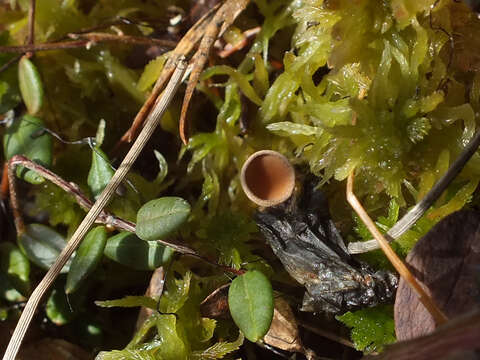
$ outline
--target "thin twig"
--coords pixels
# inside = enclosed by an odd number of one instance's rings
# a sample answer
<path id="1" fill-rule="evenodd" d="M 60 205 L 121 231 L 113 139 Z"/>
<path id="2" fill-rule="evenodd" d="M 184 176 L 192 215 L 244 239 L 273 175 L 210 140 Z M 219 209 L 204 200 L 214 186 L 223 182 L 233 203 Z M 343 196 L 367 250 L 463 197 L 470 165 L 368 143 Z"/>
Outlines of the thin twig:
<path id="1" fill-rule="evenodd" d="M 25 227 L 19 206 L 16 188 L 15 167 L 22 166 L 36 172 L 41 176 L 50 181 L 74 197 L 78 205 L 88 212 L 94 204 L 80 189 L 76 184 L 65 180 L 53 172 L 21 155 L 14 155 L 6 165 L 6 173 L 11 182 L 10 191 L 11 205 L 18 236 L 25 231 Z M 196 253 L 196 251 L 183 245 L 159 239 L 155 241 L 163 245 L 170 247 L 179 253 L 197 258 L 226 272 L 229 272 L 240 276 L 246 272 L 242 270 L 238 270 L 211 260 Z M 114 227 L 116 229 L 135 233 L 136 224 L 118 217 L 102 209 L 95 222 Z"/>
<path id="2" fill-rule="evenodd" d="M 124 134 L 117 143 L 113 151 L 116 153 L 121 149 L 123 145 L 129 143 L 135 139 L 143 124 L 147 115 L 155 100 L 160 94 L 169 78 L 173 72 L 175 65 L 180 57 L 186 56 L 191 52 L 194 47 L 200 40 L 203 35 L 208 22 L 214 15 L 220 4 L 218 4 L 211 9 L 199 20 L 194 24 L 182 38 L 172 52 L 164 66 L 163 70 L 158 78 L 150 95 L 136 116 L 129 129 Z"/>
<path id="3" fill-rule="evenodd" d="M 17 62 L 22 58 L 23 54 L 23 53 L 21 54 L 10 59 L 10 60 L 0 67 L 0 74 L 9 68 L 9 67 Z"/>
<path id="4" fill-rule="evenodd" d="M 28 16 L 28 36 L 27 41 L 26 43 L 30 45 L 34 44 L 35 36 L 35 18 L 36 0 L 30 0 L 30 6 Z"/>
<path id="5" fill-rule="evenodd" d="M 28 15 L 28 37 L 26 43 L 28 45 L 33 45 L 35 41 L 35 16 L 36 4 L 36 0 L 30 0 L 30 5 Z M 33 57 L 34 53 L 32 52 L 28 52 L 25 54 L 27 58 Z"/>
<path id="6" fill-rule="evenodd" d="M 59 187 L 74 197 L 79 206 L 88 212 L 94 204 L 86 195 L 82 193 L 77 185 L 71 182 L 66 181 L 51 171 L 21 155 L 15 155 L 9 160 L 8 167 L 10 182 L 10 195 L 15 224 L 17 228 L 17 235 L 20 235 L 25 229 L 19 207 L 16 188 L 15 171 L 16 166 L 22 166 L 36 172 L 41 176 Z M 101 223 L 105 225 L 109 225 L 119 230 L 135 232 L 135 224 L 131 222 L 115 216 L 104 210 L 102 210 L 96 220 L 97 223 Z"/>
<path id="7" fill-rule="evenodd" d="M 125 44 L 150 45 L 159 45 L 171 48 L 175 46 L 175 42 L 167 40 L 133 36 L 123 35 L 124 36 L 104 33 L 92 33 L 88 34 L 80 34 L 82 35 L 73 34 L 78 40 L 35 44 L 31 44 L 16 46 L 0 46 L 0 53 L 24 53 L 36 51 L 47 51 L 67 49 L 80 48 L 88 46 L 93 46 L 109 42 L 115 42 Z"/>
<path id="8" fill-rule="evenodd" d="M 104 208 L 108 203 L 117 188 L 123 180 L 156 128 L 161 117 L 167 108 L 180 84 L 185 68 L 185 63 L 182 57 L 177 65 L 177 67 L 171 79 L 166 88 L 163 96 L 157 99 L 153 108 L 147 119 L 145 126 L 111 179 L 81 223 L 52 266 L 31 295 L 13 333 L 4 355 L 3 360 L 14 360 L 17 354 L 23 339 L 35 312 L 43 296 L 53 283 L 63 267 L 72 254 L 80 244 L 83 238 Z"/>
<path id="9" fill-rule="evenodd" d="M 125 44 L 146 45 L 157 45 L 166 47 L 170 48 L 174 48 L 177 44 L 177 42 L 169 40 L 152 38 L 146 37 L 142 37 L 127 35 L 118 35 L 107 33 L 92 32 L 88 33 L 72 33 L 67 35 L 72 39 L 86 39 L 92 42 L 96 43 L 113 42 L 117 42 Z"/>
<path id="10" fill-rule="evenodd" d="M 347 180 L 347 187 L 346 194 L 347 200 L 373 236 L 378 242 L 380 247 L 399 274 L 402 276 L 409 285 L 418 295 L 420 301 L 432 316 L 436 324 L 439 325 L 445 323 L 448 319 L 436 305 L 431 297 L 427 294 L 414 277 L 403 262 L 397 255 L 390 246 L 388 242 L 378 229 L 353 192 L 353 181 L 354 175 L 352 171 Z"/>
<path id="11" fill-rule="evenodd" d="M 480 144 L 480 131 L 477 132 L 467 145 L 458 158 L 457 158 L 444 175 L 432 188 L 423 199 L 405 214 L 387 233 L 387 240 L 393 241 L 402 235 L 411 228 L 417 220 L 423 216 L 426 211 L 430 208 L 461 171 L 469 160 L 477 150 Z M 377 241 L 374 239 L 369 241 L 355 242 L 348 244 L 348 249 L 349 253 L 354 254 L 362 253 L 378 249 L 380 247 Z"/>

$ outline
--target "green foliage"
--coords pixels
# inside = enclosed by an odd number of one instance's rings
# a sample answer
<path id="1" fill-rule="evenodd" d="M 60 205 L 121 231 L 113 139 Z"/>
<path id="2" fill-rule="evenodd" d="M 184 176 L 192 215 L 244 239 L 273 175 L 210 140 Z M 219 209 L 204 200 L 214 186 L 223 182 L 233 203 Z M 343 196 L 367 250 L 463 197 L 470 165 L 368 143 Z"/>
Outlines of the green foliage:
<path id="1" fill-rule="evenodd" d="M 16 120 L 8 127 L 3 140 L 4 152 L 7 159 L 9 159 L 15 155 L 19 154 L 25 156 L 31 160 L 40 164 L 46 167 L 50 166 L 52 162 L 52 140 L 50 134 L 43 131 L 44 125 L 41 119 L 29 115 L 25 115 L 20 119 Z M 39 184 L 45 180 L 35 172 L 18 166 L 16 175 L 33 184 Z"/>
<path id="2" fill-rule="evenodd" d="M 384 305 L 373 308 L 369 308 L 352 312 L 348 312 L 340 316 L 335 317 L 351 329 L 351 337 L 357 350 L 363 351 L 366 353 L 381 351 L 385 345 L 395 342 L 395 329 L 393 317 L 393 307 L 389 305 Z"/>
<path id="3" fill-rule="evenodd" d="M 13 285 L 15 289 L 24 295 L 27 295 L 30 291 L 30 264 L 28 260 L 18 247 L 12 243 L 8 242 L 0 243 L 0 272 L 8 277 L 4 280 Z"/>
<path id="4" fill-rule="evenodd" d="M 36 190 L 35 206 L 28 215 L 38 216 L 43 211 L 48 213 L 50 225 L 54 226 L 61 225 L 68 225 L 68 235 L 73 233 L 81 221 L 85 213 L 76 202 L 73 197 L 55 185 L 49 182 L 45 182 Z"/>
<path id="5" fill-rule="evenodd" d="M 114 174 L 114 170 L 111 165 L 106 154 L 98 147 L 95 147 L 94 150 L 92 148 L 92 158 L 91 167 L 89 172 L 87 181 L 91 191 L 95 199 L 98 198 L 100 194 L 106 186 Z"/>
<path id="6" fill-rule="evenodd" d="M 30 114 L 34 115 L 39 112 L 42 106 L 44 93 L 43 86 L 39 73 L 34 63 L 27 57 L 23 56 L 19 62 L 18 68 L 19 86 L 22 98 Z"/>
<path id="7" fill-rule="evenodd" d="M 50 321 L 59 326 L 64 325 L 73 320 L 74 314 L 68 302 L 67 297 L 62 288 L 56 286 L 52 291 L 47 301 L 46 310 L 46 314 Z"/>
<path id="8" fill-rule="evenodd" d="M 199 236 L 207 241 L 217 251 L 219 262 L 236 268 L 240 268 L 242 261 L 246 260 L 250 254 L 250 249 L 246 243 L 250 240 L 253 234 L 257 232 L 257 228 L 255 223 L 241 213 L 234 213 L 227 211 L 212 217 L 206 226 L 205 231 L 200 233 Z"/>
<path id="9" fill-rule="evenodd" d="M 155 241 L 143 241 L 133 234 L 126 232 L 122 232 L 108 239 L 107 243 L 104 250 L 104 254 L 109 258 L 119 263 L 134 269 L 141 270 L 151 270 L 169 262 L 173 254 L 173 249 L 166 247 Z"/>
<path id="10" fill-rule="evenodd" d="M 287 52 L 284 57 L 285 71 L 278 77 L 268 91 L 261 108 L 261 118 L 266 124 L 291 122 L 293 126 L 267 127 L 277 135 L 289 137 L 295 149 L 303 149 L 302 159 L 309 163 L 311 171 L 327 181 L 332 178 L 343 180 L 355 168 L 357 173 L 358 192 L 376 196 L 383 192 L 398 199 L 401 206 L 405 204 L 401 190 L 402 183 L 408 176 L 411 158 L 421 158 L 427 149 L 438 151 L 446 146 L 457 154 L 468 139 L 473 135 L 474 123 L 472 108 L 467 99 L 438 89 L 447 73 L 446 59 L 439 54 L 448 39 L 429 26 L 429 17 L 422 13 L 432 2 L 425 1 L 415 8 L 402 7 L 402 12 L 393 11 L 387 3 L 381 5 L 370 3 L 355 4 L 345 3 L 333 8 L 319 5 L 321 1 L 306 1 L 293 15 L 298 24 L 293 39 L 296 55 Z M 312 75 L 328 63 L 330 70 L 316 86 L 312 80 Z M 442 3 L 437 5 L 432 13 L 433 21 L 449 11 Z M 462 118 L 465 129 L 460 135 L 453 124 Z M 427 170 L 431 164 L 426 159 L 420 163 L 421 172 Z M 450 135 L 450 141 L 441 141 L 438 134 Z M 399 14 L 408 16 L 410 22 L 400 22 Z M 300 126 L 310 126 L 299 133 Z M 445 122 L 447 116 L 451 121 Z"/>
<path id="11" fill-rule="evenodd" d="M 83 290 L 90 296 L 78 306 L 87 309 L 86 320 L 100 316 L 92 334 L 96 348 L 120 349 L 126 342 L 124 328 L 132 329 L 133 312 L 119 318 L 115 311 L 92 309 L 92 299 L 105 299 L 143 293 L 148 281 L 147 271 L 165 265 L 168 274 L 163 296 L 159 299 L 161 312 L 148 319 L 125 349 L 99 353 L 98 359 L 220 358 L 237 349 L 243 341 L 232 321 L 201 318 L 198 308 L 206 296 L 228 280 L 221 270 L 183 256 L 169 267 L 173 251 L 152 240 L 174 235 L 206 257 L 227 266 L 271 274 L 279 271 L 276 263 L 262 258 L 266 250 L 252 219 L 254 207 L 242 192 L 238 174 L 246 158 L 257 149 L 274 149 L 288 156 L 299 170 L 299 183 L 309 171 L 320 177 L 320 186 L 330 198 L 331 213 L 351 242 L 372 237 L 356 217 L 353 230 L 348 231 L 351 217 L 346 203 L 337 196 L 348 173 L 356 171 L 355 191 L 383 233 L 428 192 L 462 150 L 476 129 L 476 115 L 480 110 L 480 82 L 478 57 L 480 21 L 462 2 L 396 0 L 380 2 L 256 0 L 236 22 L 242 29 L 262 27 L 249 46 L 204 71 L 196 90 L 204 94 L 192 103 L 189 115 L 191 141 L 183 147 L 177 137 L 181 95 L 176 97 L 160 123 L 162 129 L 151 139 L 152 147 L 145 151 L 107 211 L 135 223 L 138 214 L 137 234 L 121 233 L 105 241 L 103 231 L 98 242 L 89 237 L 77 253 L 67 281 L 67 290 L 80 299 Z M 33 60 L 25 59 L 0 73 L 0 114 L 5 114 L 4 161 L 19 153 L 50 168 L 67 181 L 73 181 L 96 198 L 113 174 L 106 153 L 117 164 L 123 153 L 112 148 L 129 125 L 164 67 L 168 51 L 145 65 L 154 47 L 92 42 L 85 48 L 35 52 Z M 154 30 L 142 22 L 153 20 L 156 32 L 163 35 L 175 5 L 189 12 L 185 1 L 102 0 L 96 1 L 43 0 L 36 5 L 35 43 L 53 42 L 84 29 L 136 36 L 149 36 Z M 46 223 L 70 237 L 85 214 L 73 197 L 46 181 L 39 186 L 18 187 L 25 220 Z M 404 257 L 417 240 L 443 217 L 479 199 L 474 193 L 480 179 L 480 156 L 475 154 L 464 170 L 427 214 L 393 244 L 395 251 Z M 63 237 L 43 225 L 32 224 L 19 238 L 20 246 L 32 263 L 32 274 L 48 267 L 65 243 Z M 0 246 L 0 296 L 7 301 L 23 301 L 28 293 L 29 263 L 14 246 L 8 249 Z M 390 339 L 386 330 L 372 325 L 383 321 L 391 327 L 391 316 L 375 308 L 342 316 L 364 338 L 354 341 L 366 351 L 378 350 Z M 29 1 L 10 1 L 17 8 L 0 13 L 1 46 L 24 44 L 27 32 Z M 89 324 L 70 320 L 59 285 L 48 302 L 48 317 L 68 330 L 81 326 L 86 335 Z M 180 197 L 190 204 L 177 214 L 152 208 L 160 196 Z M 44 127 L 73 142 L 97 134 L 97 152 L 90 152 L 86 146 L 56 142 L 52 154 L 52 139 Z M 102 303 L 111 306 L 157 306 L 157 297 L 127 297 Z M 390 266 L 381 251 L 361 256 L 376 267 Z M 44 181 L 38 174 L 19 168 L 17 174 L 35 184 Z M 21 98 L 30 114 L 41 112 L 41 120 L 22 113 Z M 0 67 L 16 55 L 1 53 Z M 85 281 L 81 283 L 102 259 L 102 248 L 106 258 Z M 0 307 L 0 319 L 12 313 Z M 447 34 L 455 34 L 453 49 Z M 104 27 L 121 18 L 120 24 Z M 186 30 L 181 21 L 179 35 Z M 66 337 L 76 332 L 65 331 Z"/>
<path id="12" fill-rule="evenodd" d="M 153 200 L 152 200 L 142 206 L 137 215 L 137 220 L 136 233 L 142 240 L 151 241 L 164 238 L 179 228 L 187 219 L 190 213 L 190 206 L 188 202 L 178 197 L 165 197 Z"/>
<path id="13" fill-rule="evenodd" d="M 24 301 L 25 297 L 14 287 L 7 274 L 6 274 L 2 272 L 0 274 L 0 296 L 1 298 L 11 302 L 15 302 Z M 7 314 L 3 315 L 2 313 L 2 316 L 8 316 L 8 312 Z"/>
<path id="14" fill-rule="evenodd" d="M 49 269 L 65 246 L 67 241 L 58 233 L 52 229 L 42 224 L 31 224 L 26 226 L 26 231 L 18 237 L 19 244 L 26 255 L 34 264 L 45 270 Z M 61 273 L 66 273 L 69 271 L 71 260 L 69 260 L 62 269 Z"/>
<path id="15" fill-rule="evenodd" d="M 127 296 L 127 297 L 120 299 L 115 300 L 99 301 L 94 302 L 97 306 L 109 308 L 112 307 L 141 307 L 141 306 L 156 310 L 157 306 L 157 302 L 155 299 L 145 296 Z"/>
<path id="16" fill-rule="evenodd" d="M 176 262 L 172 266 L 170 273 L 166 280 L 164 293 L 160 300 L 159 309 L 161 313 L 155 312 L 146 320 L 125 349 L 99 353 L 96 360 L 107 359 L 187 359 L 194 358 L 219 359 L 238 348 L 243 343 L 243 336 L 232 342 L 225 341 L 213 342 L 214 331 L 216 326 L 216 320 L 202 318 L 199 312 L 199 304 L 213 284 L 210 279 L 197 277 L 183 267 L 180 263 Z M 157 300 L 143 296 L 130 296 L 123 299 L 97 302 L 100 306 L 146 306 L 157 310 Z M 177 273 L 176 277 L 172 273 Z"/>
<path id="17" fill-rule="evenodd" d="M 268 331 L 273 318 L 273 293 L 271 285 L 269 281 L 263 273 L 256 271 L 249 271 L 234 279 L 229 289 L 228 300 L 230 312 L 234 321 L 240 329 L 250 341 L 255 342 L 261 339 Z"/>
<path id="18" fill-rule="evenodd" d="M 138 82 L 137 87 L 140 91 L 146 91 L 155 83 L 159 76 L 163 68 L 167 58 L 166 56 L 162 55 L 151 61 L 146 65 L 142 74 Z"/>
<path id="19" fill-rule="evenodd" d="M 193 359 L 221 359 L 226 355 L 234 351 L 238 350 L 243 343 L 244 337 L 242 333 L 240 333 L 236 341 L 230 342 L 220 342 L 216 343 L 210 347 L 202 351 L 196 351 L 192 352 L 191 357 Z"/>
<path id="20" fill-rule="evenodd" d="M 73 258 L 68 274 L 65 288 L 65 292 L 68 294 L 76 291 L 80 285 L 96 268 L 102 258 L 107 239 L 107 233 L 104 226 L 98 226 L 89 231 L 88 233 L 82 241 Z"/>

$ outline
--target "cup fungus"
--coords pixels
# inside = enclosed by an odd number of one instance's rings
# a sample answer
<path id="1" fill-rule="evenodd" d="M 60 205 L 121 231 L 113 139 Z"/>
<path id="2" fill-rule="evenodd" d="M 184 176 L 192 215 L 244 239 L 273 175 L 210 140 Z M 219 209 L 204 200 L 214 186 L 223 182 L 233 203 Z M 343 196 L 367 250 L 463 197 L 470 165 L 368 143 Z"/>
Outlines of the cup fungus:
<path id="1" fill-rule="evenodd" d="M 292 194 L 295 184 L 295 173 L 293 168 L 286 157 L 276 151 L 268 150 L 262 150 L 253 154 L 247 159 L 242 168 L 241 175 L 241 184 L 244 191 L 249 199 L 258 205 L 265 207 L 274 206 L 288 199 Z"/>

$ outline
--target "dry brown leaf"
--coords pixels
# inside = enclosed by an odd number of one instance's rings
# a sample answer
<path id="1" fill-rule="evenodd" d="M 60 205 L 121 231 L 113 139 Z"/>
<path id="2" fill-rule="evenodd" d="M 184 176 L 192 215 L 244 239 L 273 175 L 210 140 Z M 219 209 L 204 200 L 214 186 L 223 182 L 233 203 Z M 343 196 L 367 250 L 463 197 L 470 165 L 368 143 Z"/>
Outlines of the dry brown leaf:
<path id="1" fill-rule="evenodd" d="M 230 318 L 229 308 L 228 303 L 228 292 L 230 284 L 225 284 L 214 291 L 208 296 L 204 299 L 200 305 L 200 312 L 203 317 L 213 318 L 216 319 L 220 318 L 225 319 Z"/>
<path id="2" fill-rule="evenodd" d="M 287 301 L 280 297 L 276 297 L 274 304 L 274 313 L 272 322 L 269 330 L 264 338 L 264 342 L 269 345 L 273 346 L 282 350 L 293 352 L 304 352 L 304 348 L 299 335 L 298 325 L 292 310 Z"/>
<path id="3" fill-rule="evenodd" d="M 406 259 L 409 268 L 438 306 L 450 319 L 469 311 L 477 305 L 480 294 L 479 274 L 480 258 L 480 212 L 465 210 L 451 214 L 434 226 L 428 234 L 419 240 Z M 397 291 L 394 311 L 397 340 L 407 340 L 431 333 L 435 328 L 434 321 L 428 312 L 419 301 L 417 296 L 402 278 Z"/>
<path id="4" fill-rule="evenodd" d="M 478 359 L 476 354 L 480 348 L 480 311 L 477 307 L 477 309 L 455 319 L 451 320 L 437 329 L 431 334 L 411 340 L 388 345 L 386 349 L 382 354 L 373 356 L 367 356 L 362 359 L 367 360 L 429 360 L 433 359 L 438 360 L 463 360 Z"/>

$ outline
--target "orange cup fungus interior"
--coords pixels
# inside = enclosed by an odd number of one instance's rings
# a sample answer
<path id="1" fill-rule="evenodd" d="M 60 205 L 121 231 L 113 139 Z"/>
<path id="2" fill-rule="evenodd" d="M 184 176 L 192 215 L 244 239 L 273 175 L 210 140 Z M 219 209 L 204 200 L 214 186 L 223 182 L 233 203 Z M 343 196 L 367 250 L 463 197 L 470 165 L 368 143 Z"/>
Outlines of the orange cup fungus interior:
<path id="1" fill-rule="evenodd" d="M 292 193 L 295 183 L 295 176 L 293 168 L 287 159 L 279 153 L 269 150 L 264 150 L 255 153 L 249 157 L 242 169 L 242 187 L 248 197 L 254 202 L 262 206 L 273 206 L 286 200 Z"/>

